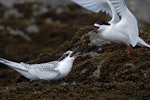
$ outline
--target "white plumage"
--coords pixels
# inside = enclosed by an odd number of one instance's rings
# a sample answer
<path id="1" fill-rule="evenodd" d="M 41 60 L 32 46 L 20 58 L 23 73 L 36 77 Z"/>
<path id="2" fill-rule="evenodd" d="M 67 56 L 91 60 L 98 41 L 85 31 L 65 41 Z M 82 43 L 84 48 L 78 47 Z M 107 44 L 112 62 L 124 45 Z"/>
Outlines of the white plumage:
<path id="1" fill-rule="evenodd" d="M 72 1 L 87 9 L 96 13 L 100 12 L 100 11 L 104 12 L 112 17 L 112 18 L 108 23 L 107 25 L 102 23 L 96 23 L 93 25 L 97 27 L 98 36 L 99 34 L 100 36 L 100 37 L 106 40 L 114 42 L 122 42 L 128 46 L 132 45 L 132 47 L 135 47 L 137 45 L 145 46 L 150 48 L 150 45 L 143 41 L 139 36 L 139 32 L 136 18 L 134 16 L 127 7 L 124 1 L 125 0 L 70 0 Z"/>
<path id="2" fill-rule="evenodd" d="M 45 63 L 39 64 L 31 64 L 21 63 L 23 62 L 19 63 L 18 63 L 11 61 L 1 58 L 0 59 L 0 63 L 4 64 L 15 70 L 25 77 L 31 80 L 55 80 L 66 77 L 69 73 L 70 72 L 73 65 L 73 63 L 78 54 L 79 53 L 74 53 L 76 52 L 76 48 L 74 51 L 68 51 L 63 54 L 58 61 L 53 61 Z"/>

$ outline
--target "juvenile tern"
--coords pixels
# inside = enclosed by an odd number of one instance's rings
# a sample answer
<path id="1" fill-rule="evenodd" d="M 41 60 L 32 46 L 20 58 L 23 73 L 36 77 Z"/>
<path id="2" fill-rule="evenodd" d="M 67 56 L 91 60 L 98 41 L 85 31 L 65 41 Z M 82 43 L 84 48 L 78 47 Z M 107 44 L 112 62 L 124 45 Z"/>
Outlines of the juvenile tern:
<path id="1" fill-rule="evenodd" d="M 61 78 L 63 78 L 67 76 L 71 70 L 73 65 L 73 63 L 75 59 L 78 55 L 77 49 L 73 50 L 75 51 L 67 51 L 60 57 L 58 61 L 51 61 L 46 63 L 36 64 L 27 64 L 22 62 L 20 63 L 15 62 L 11 61 L 1 58 L 0 59 L 0 63 L 4 64 L 15 70 L 25 77 L 31 80 L 31 81 L 34 80 L 46 80 L 48 81 L 53 80 L 57 80 Z"/>
<path id="2" fill-rule="evenodd" d="M 136 18 L 135 17 L 130 11 L 127 7 L 124 0 L 70 0 L 85 8 L 96 13 L 100 12 L 100 11 L 104 12 L 108 15 L 110 15 L 112 19 L 107 23 L 99 22 L 94 24 L 95 30 L 93 31 L 96 31 L 100 37 L 106 40 L 114 42 L 122 42 L 127 45 L 126 52 L 128 57 L 130 58 L 130 45 L 133 47 L 137 46 L 135 45 L 145 46 L 150 48 L 150 45 L 148 44 L 143 40 L 139 37 L 139 32 Z"/>

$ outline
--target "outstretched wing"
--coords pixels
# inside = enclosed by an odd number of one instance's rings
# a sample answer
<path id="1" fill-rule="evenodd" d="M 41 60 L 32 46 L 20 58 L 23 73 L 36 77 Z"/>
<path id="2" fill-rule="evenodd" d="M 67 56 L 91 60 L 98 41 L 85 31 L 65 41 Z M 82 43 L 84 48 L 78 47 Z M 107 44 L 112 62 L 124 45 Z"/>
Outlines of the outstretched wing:
<path id="1" fill-rule="evenodd" d="M 110 22 L 116 23 L 120 20 L 118 15 L 117 15 L 116 11 L 113 6 L 117 6 L 118 5 L 116 1 L 116 4 L 112 5 L 111 2 L 112 1 L 114 0 L 70 0 L 85 8 L 96 13 L 100 12 L 100 11 L 104 12 L 112 17 L 112 20 Z"/>
<path id="2" fill-rule="evenodd" d="M 126 6 L 125 1 L 123 0 L 71 0 L 74 2 L 87 9 L 96 13 L 100 12 L 100 11 L 104 12 L 112 17 L 112 20 L 108 23 L 118 23 L 117 26 L 118 26 L 118 30 L 122 31 L 120 32 L 126 35 L 129 39 L 130 44 L 134 47 L 137 43 L 138 39 L 138 35 L 139 31 L 138 30 L 137 21 L 133 14 L 130 11 Z M 121 19 L 119 17 L 120 15 Z"/>
<path id="3" fill-rule="evenodd" d="M 123 7 L 121 6 L 125 5 L 125 4 L 124 0 L 109 0 L 113 6 L 115 10 L 118 14 L 123 13 L 122 10 Z"/>

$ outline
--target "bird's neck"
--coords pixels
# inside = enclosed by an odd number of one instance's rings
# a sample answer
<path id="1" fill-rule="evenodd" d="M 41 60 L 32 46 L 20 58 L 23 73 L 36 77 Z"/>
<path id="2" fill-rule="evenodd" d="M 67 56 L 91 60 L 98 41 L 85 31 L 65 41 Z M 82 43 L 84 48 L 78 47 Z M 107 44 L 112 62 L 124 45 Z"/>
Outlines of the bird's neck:
<path id="1" fill-rule="evenodd" d="M 66 61 L 67 62 L 61 61 L 59 63 L 59 70 L 60 72 L 64 77 L 70 73 L 68 72 L 70 72 L 73 65 L 73 62 L 71 61 L 68 62 Z"/>
<path id="2" fill-rule="evenodd" d="M 102 25 L 100 28 L 100 32 L 102 32 L 108 29 L 109 26 L 110 28 L 110 25 Z"/>

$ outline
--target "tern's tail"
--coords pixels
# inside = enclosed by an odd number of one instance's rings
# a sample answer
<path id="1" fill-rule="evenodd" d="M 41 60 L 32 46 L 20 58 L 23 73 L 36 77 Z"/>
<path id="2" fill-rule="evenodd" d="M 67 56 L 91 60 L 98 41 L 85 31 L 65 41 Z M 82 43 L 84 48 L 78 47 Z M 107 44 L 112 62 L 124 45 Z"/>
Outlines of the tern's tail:
<path id="1" fill-rule="evenodd" d="M 1 58 L 0 59 L 0 63 L 4 64 L 14 69 L 27 70 L 24 66 L 21 65 L 21 63 L 18 63 L 11 61 Z"/>
<path id="2" fill-rule="evenodd" d="M 146 47 L 150 48 L 150 45 L 148 44 L 143 40 L 139 37 L 138 40 L 138 45 L 142 46 L 146 46 Z"/>

